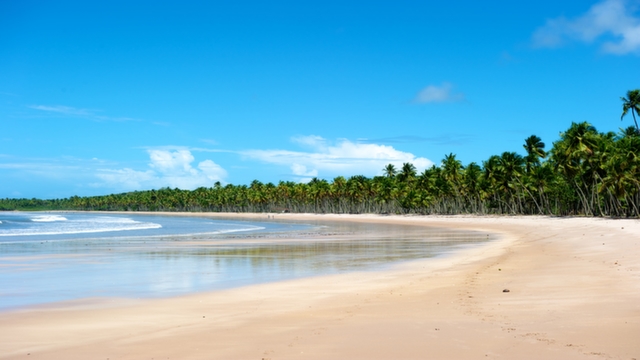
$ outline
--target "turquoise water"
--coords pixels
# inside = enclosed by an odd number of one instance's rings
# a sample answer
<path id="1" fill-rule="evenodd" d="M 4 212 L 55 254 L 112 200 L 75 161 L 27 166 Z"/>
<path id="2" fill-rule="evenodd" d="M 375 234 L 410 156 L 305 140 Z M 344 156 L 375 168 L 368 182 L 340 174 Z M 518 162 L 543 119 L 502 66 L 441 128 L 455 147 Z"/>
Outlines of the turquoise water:
<path id="1" fill-rule="evenodd" d="M 117 297 L 134 298 L 163 297 L 310 276 L 376 269 L 403 261 L 422 259 L 441 255 L 460 247 L 488 240 L 487 234 L 409 226 L 399 226 L 334 222 L 282 222 L 266 218 L 262 221 L 217 220 L 187 217 L 62 213 L 0 213 L 0 309 L 18 308 L 38 304 L 92 297 Z"/>

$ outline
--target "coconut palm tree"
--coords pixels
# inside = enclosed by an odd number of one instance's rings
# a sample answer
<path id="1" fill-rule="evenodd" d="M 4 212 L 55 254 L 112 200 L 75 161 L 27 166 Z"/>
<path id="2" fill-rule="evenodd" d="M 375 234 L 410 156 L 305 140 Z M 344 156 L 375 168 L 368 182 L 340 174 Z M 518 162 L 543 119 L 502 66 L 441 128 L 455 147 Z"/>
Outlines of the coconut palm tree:
<path id="1" fill-rule="evenodd" d="M 636 134 L 629 136 L 623 132 L 616 141 L 611 144 L 608 149 L 608 155 L 603 165 L 604 171 L 600 191 L 609 193 L 611 195 L 609 201 L 612 205 L 609 214 L 622 215 L 638 215 L 638 207 L 640 204 L 637 199 L 637 195 L 640 188 L 640 137 Z"/>
<path id="2" fill-rule="evenodd" d="M 586 122 L 580 123 L 572 123 L 570 128 L 565 132 L 561 133 L 561 139 L 554 143 L 554 148 L 552 154 L 552 159 L 561 172 L 565 174 L 568 178 L 572 178 L 579 173 L 580 167 L 585 160 L 593 155 L 596 144 L 596 139 L 598 134 L 595 128 L 590 124 Z"/>
<path id="3" fill-rule="evenodd" d="M 640 137 L 640 132 L 633 126 L 629 126 L 626 128 L 621 130 L 622 137 Z"/>
<path id="4" fill-rule="evenodd" d="M 546 212 L 551 213 L 550 204 L 547 197 L 546 193 L 552 184 L 555 178 L 555 174 L 551 165 L 547 161 L 540 166 L 538 166 L 532 169 L 532 173 L 528 176 L 529 185 L 533 187 L 533 191 L 537 194 L 539 201 L 540 206 L 546 210 Z"/>
<path id="5" fill-rule="evenodd" d="M 514 152 L 504 152 L 499 159 L 497 168 L 499 177 L 498 187 L 497 189 L 506 195 L 506 199 L 511 201 L 507 205 L 511 207 L 511 212 L 521 212 L 522 207 L 520 195 L 519 191 L 522 184 L 520 180 L 522 173 L 524 162 L 523 157 Z"/>
<path id="6" fill-rule="evenodd" d="M 416 168 L 412 163 L 403 163 L 402 169 L 398 175 L 399 180 L 408 183 L 413 181 L 416 177 L 417 173 L 416 174 L 417 169 Z"/>
<path id="7" fill-rule="evenodd" d="M 384 175 L 389 178 L 393 178 L 397 173 L 397 171 L 394 165 L 392 164 L 387 164 L 383 169 Z"/>
<path id="8" fill-rule="evenodd" d="M 636 118 L 636 115 L 640 115 L 640 89 L 636 89 L 634 90 L 629 90 L 627 93 L 627 97 L 621 97 L 623 104 L 623 109 L 621 119 L 622 120 L 626 114 L 630 111 L 633 117 L 636 128 L 636 131 L 640 132 Z"/>
<path id="9" fill-rule="evenodd" d="M 552 160 L 556 168 L 565 178 L 572 185 L 582 204 L 582 211 L 587 215 L 592 215 L 595 208 L 596 195 L 595 186 L 598 180 L 599 163 L 602 156 L 602 152 L 601 148 L 610 136 L 606 134 L 601 134 L 590 124 L 586 122 L 580 123 L 572 123 L 570 128 L 565 132 L 561 134 L 561 139 L 554 143 L 554 147 L 552 153 Z"/>
<path id="10" fill-rule="evenodd" d="M 474 162 L 472 162 L 464 168 L 463 177 L 464 194 L 466 197 L 470 207 L 471 212 L 477 213 L 479 210 L 478 205 L 478 201 L 480 197 L 480 182 L 482 171 L 481 167 Z"/>
<path id="11" fill-rule="evenodd" d="M 442 166 L 444 175 L 447 180 L 455 184 L 457 184 L 461 175 L 462 165 L 461 161 L 456 159 L 456 155 L 452 153 L 448 154 L 450 155 L 445 155 L 445 157 L 442 161 Z"/>
<path id="12" fill-rule="evenodd" d="M 546 153 L 544 149 L 545 144 L 537 135 L 532 135 L 525 139 L 525 143 L 523 146 L 527 153 L 527 156 L 525 157 L 526 169 L 526 173 L 530 174 L 533 166 L 541 165 L 539 160 L 546 157 Z"/>

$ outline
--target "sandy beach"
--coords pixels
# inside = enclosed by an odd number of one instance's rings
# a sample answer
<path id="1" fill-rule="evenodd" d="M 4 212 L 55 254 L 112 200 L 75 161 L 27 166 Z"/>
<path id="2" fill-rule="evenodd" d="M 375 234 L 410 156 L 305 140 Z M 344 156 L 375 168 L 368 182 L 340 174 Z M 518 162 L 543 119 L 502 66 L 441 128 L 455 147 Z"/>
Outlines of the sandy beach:
<path id="1" fill-rule="evenodd" d="M 460 251 L 451 256 L 408 263 L 385 271 L 353 273 L 300 279 L 164 299 L 136 299 L 80 300 L 0 313 L 0 359 L 384 359 L 640 359 L 640 221 L 584 218 L 436 216 L 319 215 L 277 214 L 277 219 L 350 221 L 431 226 L 487 231 L 502 234 L 499 240 Z M 256 219 L 266 218 L 267 214 L 206 214 Z"/>

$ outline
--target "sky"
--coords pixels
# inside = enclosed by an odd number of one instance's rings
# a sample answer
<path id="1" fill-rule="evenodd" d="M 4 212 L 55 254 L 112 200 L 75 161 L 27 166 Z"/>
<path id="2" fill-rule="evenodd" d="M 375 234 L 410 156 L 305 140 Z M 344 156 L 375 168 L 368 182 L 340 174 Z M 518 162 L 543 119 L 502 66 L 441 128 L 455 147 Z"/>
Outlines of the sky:
<path id="1" fill-rule="evenodd" d="M 524 138 L 536 134 L 550 147 L 573 122 L 588 121 L 600 131 L 615 131 L 634 124 L 630 116 L 621 120 L 622 100 L 628 90 L 640 88 L 640 0 L 566 1 L 332 1 L 60 1 L 0 0 L 0 198 L 58 198 L 99 195 L 166 187 L 188 189 L 224 184 L 248 184 L 255 179 L 264 183 L 284 181 L 305 182 L 314 177 L 331 181 L 335 176 L 380 175 L 385 164 L 413 163 L 419 171 L 436 164 L 451 152 L 465 165 L 507 151 L 523 153 Z"/>

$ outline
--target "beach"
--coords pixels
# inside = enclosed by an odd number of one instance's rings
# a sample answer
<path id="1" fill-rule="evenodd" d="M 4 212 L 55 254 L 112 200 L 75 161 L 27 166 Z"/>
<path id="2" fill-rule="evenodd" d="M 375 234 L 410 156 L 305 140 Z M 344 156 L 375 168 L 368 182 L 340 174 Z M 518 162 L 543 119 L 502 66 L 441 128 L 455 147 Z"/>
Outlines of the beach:
<path id="1" fill-rule="evenodd" d="M 498 240 L 462 249 L 449 256 L 410 262 L 379 271 L 361 272 L 305 278 L 160 299 L 91 299 L 49 304 L 0 314 L 0 359 L 325 359 L 329 358 L 350 359 L 640 359 L 640 221 L 596 218 L 338 215 L 276 214 L 276 219 L 344 221 L 415 225 L 484 231 L 499 234 Z M 264 219 L 268 214 L 206 214 L 196 213 L 183 216 L 234 217 L 240 219 Z"/>

